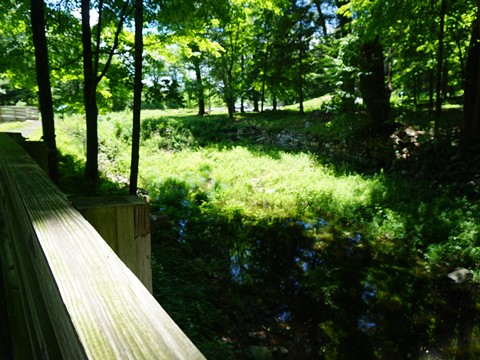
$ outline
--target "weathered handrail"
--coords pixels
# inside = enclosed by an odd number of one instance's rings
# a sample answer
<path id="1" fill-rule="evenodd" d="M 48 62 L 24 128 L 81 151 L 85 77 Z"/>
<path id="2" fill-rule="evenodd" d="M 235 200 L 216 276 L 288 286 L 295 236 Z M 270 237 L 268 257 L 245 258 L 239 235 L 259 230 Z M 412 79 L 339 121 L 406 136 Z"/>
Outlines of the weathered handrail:
<path id="1" fill-rule="evenodd" d="M 0 134 L 0 221 L 0 228 L 2 245 L 1 249 L 4 272 L 14 270 L 19 289 L 23 312 L 20 316 L 12 315 L 12 319 L 25 319 L 26 333 L 31 345 L 31 350 L 21 349 L 29 359 L 189 359 L 205 359 L 202 355 L 134 275 L 121 261 L 88 222 L 71 205 L 65 196 L 48 178 L 38 166 L 14 141 L 4 134 Z"/>
<path id="2" fill-rule="evenodd" d="M 37 107 L 31 106 L 0 106 L 0 122 L 24 121 L 31 120 L 39 120 L 39 112 Z"/>

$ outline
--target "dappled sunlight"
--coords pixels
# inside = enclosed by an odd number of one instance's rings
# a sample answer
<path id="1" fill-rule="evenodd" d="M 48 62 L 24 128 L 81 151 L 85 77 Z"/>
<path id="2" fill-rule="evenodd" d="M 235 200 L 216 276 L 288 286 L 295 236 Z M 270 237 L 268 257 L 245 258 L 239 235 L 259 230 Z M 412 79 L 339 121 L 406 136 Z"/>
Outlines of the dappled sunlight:
<path id="1" fill-rule="evenodd" d="M 155 295 L 177 321 L 188 329 L 201 346 L 214 346 L 216 354 L 230 354 L 233 348 L 241 352 L 256 346 L 268 348 L 274 353 L 288 351 L 292 354 L 335 353 L 342 351 L 349 353 L 376 351 L 387 359 L 390 354 L 416 354 L 428 345 L 429 352 L 444 351 L 443 338 L 453 350 L 457 341 L 454 329 L 466 325 L 461 321 L 441 321 L 450 308 L 457 315 L 468 310 L 451 299 L 456 295 L 467 300 L 474 296 L 473 289 L 453 287 L 446 275 L 457 268 L 467 268 L 472 279 L 479 280 L 478 224 L 478 207 L 465 198 L 449 195 L 450 187 L 435 186 L 420 176 L 412 183 L 409 174 L 370 170 L 368 174 L 354 171 L 348 162 L 335 163 L 318 151 L 288 149 L 272 144 L 258 143 L 260 122 L 253 117 L 246 122 L 199 118 L 192 115 L 165 116 L 144 122 L 140 154 L 139 185 L 151 205 Z M 124 126 L 126 120 L 113 117 L 100 122 L 100 164 L 105 177 L 118 180 L 128 178 L 130 131 Z M 82 138 L 81 125 L 65 126 Z M 67 148 L 83 146 L 78 142 Z"/>
<path id="2" fill-rule="evenodd" d="M 253 153 L 247 148 L 238 146 L 230 149 L 204 148 L 179 152 L 164 152 L 146 153 L 142 159 L 143 163 L 140 175 L 142 187 L 151 191 L 153 198 L 157 188 L 161 186 L 166 178 L 173 178 L 188 184 L 192 193 L 199 191 L 205 192 L 210 200 L 209 204 L 225 211 L 240 209 L 247 215 L 263 213 L 264 216 L 291 217 L 298 211 L 302 212 L 301 216 L 310 217 L 334 212 L 334 209 L 342 208 L 353 213 L 359 208 L 369 206 L 373 193 L 380 193 L 381 185 L 377 179 L 366 178 L 359 175 L 337 175 L 330 168 L 318 163 L 313 155 L 302 153 L 295 154 L 278 151 L 278 159 Z"/>

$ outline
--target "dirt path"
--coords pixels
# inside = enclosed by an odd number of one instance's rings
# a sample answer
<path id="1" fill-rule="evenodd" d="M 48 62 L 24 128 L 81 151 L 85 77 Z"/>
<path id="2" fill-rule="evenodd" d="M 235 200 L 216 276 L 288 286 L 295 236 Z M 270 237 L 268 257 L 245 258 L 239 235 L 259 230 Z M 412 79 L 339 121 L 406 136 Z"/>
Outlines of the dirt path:
<path id="1" fill-rule="evenodd" d="M 42 124 L 41 120 L 33 121 L 35 120 L 28 120 L 24 122 L 23 121 L 23 126 L 20 127 L 12 131 L 17 132 L 21 132 L 23 136 L 23 137 L 28 138 L 33 134 L 39 129 L 41 128 Z"/>

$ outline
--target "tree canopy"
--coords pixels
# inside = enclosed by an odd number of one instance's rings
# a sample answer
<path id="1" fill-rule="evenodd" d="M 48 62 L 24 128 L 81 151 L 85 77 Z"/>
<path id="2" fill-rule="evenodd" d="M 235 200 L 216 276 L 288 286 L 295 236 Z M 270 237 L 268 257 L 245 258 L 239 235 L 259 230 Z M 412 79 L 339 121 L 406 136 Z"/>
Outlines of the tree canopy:
<path id="1" fill-rule="evenodd" d="M 145 35 L 144 68 L 146 90 L 144 106 L 157 107 L 196 105 L 203 108 L 198 111 L 205 114 L 205 90 L 223 100 L 231 115 L 243 104 L 267 103 L 275 108 L 280 104 L 301 103 L 304 98 L 335 92 L 347 106 L 350 98 L 361 97 L 376 122 L 385 122 L 389 119 L 390 96 L 401 94 L 404 100 L 416 103 L 427 97 L 432 108 L 441 106 L 441 99 L 462 95 L 467 79 L 469 51 L 476 45 L 471 39 L 478 5 L 473 1 L 446 0 L 442 1 L 389 2 L 384 0 L 322 1 L 298 1 L 276 0 L 262 1 L 240 0 L 180 1 L 144 1 L 145 17 L 143 27 Z M 130 2 L 102 1 L 85 1 L 81 3 L 73 1 L 48 1 L 46 23 L 55 111 L 77 112 L 83 108 L 81 89 L 92 71 L 98 111 L 119 111 L 132 105 L 134 29 L 133 6 Z M 2 50 L 1 62 L 3 103 L 34 102 L 35 82 L 32 63 L 33 46 L 26 1 L 11 3 L 2 2 L 2 21 L 0 27 Z M 92 70 L 85 73 L 85 58 L 91 52 L 83 47 L 88 38 L 91 42 Z M 82 26 L 81 15 L 89 17 Z"/>

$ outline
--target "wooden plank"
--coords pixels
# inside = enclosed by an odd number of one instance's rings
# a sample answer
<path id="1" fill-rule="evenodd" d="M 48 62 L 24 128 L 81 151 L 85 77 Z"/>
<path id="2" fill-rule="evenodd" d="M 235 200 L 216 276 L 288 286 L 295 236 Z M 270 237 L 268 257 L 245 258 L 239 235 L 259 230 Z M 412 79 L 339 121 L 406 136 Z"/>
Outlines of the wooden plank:
<path id="1" fill-rule="evenodd" d="M 4 176 L 3 171 L 0 175 L 1 182 L 5 187 L 0 188 L 0 192 L 2 201 L 2 210 L 8 225 L 6 228 L 6 238 L 8 241 L 8 248 L 11 249 L 16 278 L 18 279 L 18 288 L 31 346 L 31 350 L 33 355 L 32 359 L 41 359 L 47 354 L 53 358 L 57 358 L 61 355 L 51 322 L 47 315 L 47 310 L 37 277 L 39 274 L 34 268 L 34 260 L 31 255 L 36 253 L 35 245 L 31 240 L 34 236 L 34 231 L 32 225 L 28 220 L 28 216 L 22 203 L 18 193 L 14 191 L 6 192 L 4 188 L 13 188 L 15 185 L 11 178 Z M 20 319 L 21 316 L 15 314 L 16 319 Z"/>
<path id="2" fill-rule="evenodd" d="M 13 261 L 18 282 L 18 286 L 24 313 L 27 320 L 27 327 L 34 359 L 43 359 L 46 355 L 56 358 L 60 358 L 60 351 L 51 320 L 48 316 L 47 306 L 42 291 L 40 277 L 43 275 L 35 265 L 38 251 L 35 240 L 35 231 L 29 218 L 28 212 L 25 207 L 20 193 L 14 190 L 17 185 L 15 178 L 9 177 L 8 172 L 2 171 L 8 167 L 3 161 L 4 159 L 0 156 L 0 171 L 2 207 L 7 224 L 6 231 L 12 253 Z M 18 146 L 9 136 L 9 141 Z M 28 157 L 23 151 L 22 156 Z"/>
<path id="3" fill-rule="evenodd" d="M 5 228 L 4 216 L 0 207 L 0 252 L 4 282 L 7 309 L 9 316 L 9 325 L 11 337 L 12 351 L 14 359 L 31 359 L 35 358 L 30 345 L 29 325 L 23 307 L 20 291 L 20 287 L 16 271 L 12 252 Z"/>
<path id="4" fill-rule="evenodd" d="M 150 224 L 150 212 L 147 204 L 134 206 L 134 211 L 135 233 L 134 235 L 136 246 L 136 269 L 135 273 L 149 291 L 153 294 L 153 291 L 151 261 L 151 247 Z"/>
<path id="5" fill-rule="evenodd" d="M 133 207 L 120 206 L 113 209 L 115 214 L 115 222 L 117 229 L 117 235 L 118 255 L 131 271 L 135 272 L 136 268 L 136 247 L 134 235 L 134 220 Z"/>
<path id="6" fill-rule="evenodd" d="M 120 260 L 89 223 L 71 206 L 66 198 L 54 185 L 32 159 L 27 156 L 15 142 L 0 133 L 0 170 L 8 180 L 8 191 L 17 193 L 26 211 L 26 216 L 33 229 L 33 237 L 20 243 L 28 249 L 46 307 L 46 312 L 51 322 L 63 359 L 205 359 L 202 355 L 135 276 Z"/>
<path id="7" fill-rule="evenodd" d="M 151 250 L 150 229 L 149 206 L 144 200 L 135 196 L 106 196 L 102 197 L 73 197 L 69 199 L 74 205 L 102 236 L 120 258 L 135 274 L 151 293 L 153 292 L 152 282 L 151 261 Z"/>
<path id="8" fill-rule="evenodd" d="M 85 218 L 97 231 L 115 253 L 118 254 L 117 228 L 115 218 L 115 213 L 114 209 L 110 208 L 87 208 L 85 209 L 79 209 Z"/>
<path id="9" fill-rule="evenodd" d="M 136 238 L 135 237 L 136 245 L 136 268 L 135 273 L 144 286 L 148 289 L 150 293 L 153 293 L 153 282 L 152 278 L 151 257 L 151 241 L 150 234 Z"/>

